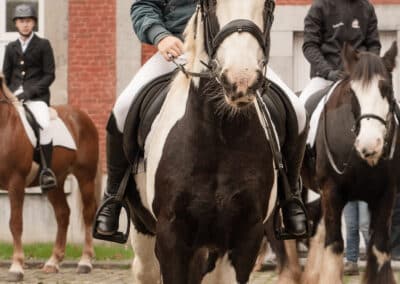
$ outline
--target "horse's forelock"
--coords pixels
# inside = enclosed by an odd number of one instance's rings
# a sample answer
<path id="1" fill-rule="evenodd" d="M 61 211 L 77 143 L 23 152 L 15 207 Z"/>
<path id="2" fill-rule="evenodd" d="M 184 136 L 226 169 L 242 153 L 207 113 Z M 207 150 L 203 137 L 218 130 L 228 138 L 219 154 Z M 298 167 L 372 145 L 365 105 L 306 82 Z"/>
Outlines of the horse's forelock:
<path id="1" fill-rule="evenodd" d="M 359 58 L 357 62 L 354 66 L 351 74 L 350 75 L 350 79 L 353 81 L 360 81 L 363 86 L 365 87 L 369 85 L 371 81 L 374 77 L 378 76 L 385 79 L 390 79 L 386 68 L 381 58 L 374 54 L 366 52 L 361 52 Z"/>

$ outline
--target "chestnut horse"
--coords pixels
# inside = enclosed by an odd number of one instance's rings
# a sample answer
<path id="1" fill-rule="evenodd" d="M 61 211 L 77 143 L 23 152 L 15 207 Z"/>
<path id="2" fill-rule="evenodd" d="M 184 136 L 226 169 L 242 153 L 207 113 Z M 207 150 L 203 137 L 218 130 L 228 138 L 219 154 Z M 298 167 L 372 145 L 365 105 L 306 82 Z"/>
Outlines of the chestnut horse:
<path id="1" fill-rule="evenodd" d="M 393 92 L 392 75 L 397 54 L 397 45 L 395 41 L 382 58 L 369 52 L 358 52 L 348 45 L 344 46 L 342 55 L 347 76 L 335 85 L 328 96 L 324 100 L 325 104 L 318 121 L 315 144 L 316 166 L 307 170 L 315 172 L 316 182 L 321 191 L 321 203 L 323 216 L 318 228 L 317 233 L 312 242 L 308 260 L 303 277 L 303 283 L 335 283 L 343 283 L 343 239 L 341 231 L 341 221 L 342 211 L 347 201 L 362 200 L 368 203 L 371 216 L 370 229 L 371 237 L 367 250 L 367 265 L 363 283 L 380 283 L 391 284 L 396 283 L 391 267 L 390 256 L 390 239 L 391 217 L 396 193 L 399 184 L 398 171 L 400 164 L 400 156 L 398 128 L 398 106 Z"/>
<path id="2" fill-rule="evenodd" d="M 47 196 L 53 207 L 57 223 L 57 235 L 51 258 L 44 264 L 43 271 L 48 273 L 57 272 L 65 253 L 66 240 L 70 211 L 64 191 L 64 183 L 67 176 L 72 173 L 78 181 L 82 200 L 82 210 L 85 233 L 85 242 L 82 255 L 77 269 L 77 273 L 87 273 L 91 271 L 91 260 L 94 254 L 92 242 L 91 229 L 97 207 L 101 186 L 98 178 L 98 160 L 99 154 L 97 129 L 89 117 L 81 111 L 70 106 L 59 106 L 54 108 L 71 133 L 77 146 L 76 151 L 61 147 L 55 147 L 53 151 L 52 168 L 57 178 L 58 185 L 55 189 L 48 191 Z M 0 187 L 8 191 L 11 212 L 9 225 L 13 238 L 14 248 L 12 262 L 9 272 L 10 281 L 22 281 L 24 274 L 23 268 L 24 262 L 24 255 L 21 240 L 23 228 L 22 216 L 25 186 L 37 185 L 37 178 L 31 178 L 36 176 L 33 161 L 34 149 L 25 131 L 16 107 L 19 103 L 5 85 L 5 79 L 0 75 L 0 132 L 1 136 L 0 159 Z"/>

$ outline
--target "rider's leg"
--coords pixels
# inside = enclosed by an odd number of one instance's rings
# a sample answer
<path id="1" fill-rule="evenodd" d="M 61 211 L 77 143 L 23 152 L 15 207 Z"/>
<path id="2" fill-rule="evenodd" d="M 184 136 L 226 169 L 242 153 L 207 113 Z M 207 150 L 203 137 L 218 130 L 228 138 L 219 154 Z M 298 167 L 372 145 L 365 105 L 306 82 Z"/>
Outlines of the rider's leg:
<path id="1" fill-rule="evenodd" d="M 106 147 L 107 169 L 108 176 L 107 180 L 107 184 L 104 195 L 104 199 L 106 199 L 117 194 L 121 182 L 124 176 L 126 170 L 129 166 L 129 163 L 125 156 L 123 148 L 123 135 L 117 128 L 114 115 L 111 114 L 107 127 Z M 121 204 L 109 203 L 99 212 L 97 222 L 98 220 L 97 231 L 103 235 L 112 235 L 117 232 L 119 223 L 119 215 L 121 208 Z"/>
<path id="2" fill-rule="evenodd" d="M 313 77 L 301 93 L 299 97 L 302 103 L 305 105 L 307 101 L 311 96 L 312 95 L 320 90 L 325 88 L 331 85 L 334 82 L 325 79 L 321 77 Z"/>
<path id="3" fill-rule="evenodd" d="M 129 163 L 125 156 L 123 148 L 123 132 L 125 125 L 125 121 L 131 106 L 138 92 L 149 82 L 156 78 L 174 70 L 175 66 L 173 63 L 165 61 L 159 53 L 156 53 L 138 72 L 116 101 L 114 108 L 107 126 L 107 140 L 106 144 L 107 166 L 108 177 L 106 191 L 105 189 L 104 200 L 111 196 L 115 196 L 117 192 L 126 170 L 129 166 Z M 118 229 L 119 214 L 121 209 L 121 204 L 109 203 L 98 213 L 97 224 L 97 233 L 104 235 L 113 235 Z"/>
<path id="4" fill-rule="evenodd" d="M 286 172 L 289 189 L 282 188 L 280 192 L 280 196 L 282 204 L 283 223 L 288 234 L 294 236 L 299 236 L 304 235 L 307 231 L 307 222 L 305 213 L 302 205 L 301 194 L 301 189 L 299 186 L 300 174 L 304 153 L 308 131 L 308 122 L 305 108 L 303 104 L 300 100 L 272 70 L 268 69 L 267 77 L 274 82 L 279 85 L 288 97 L 296 114 L 297 122 L 290 122 L 286 125 L 293 126 L 293 129 L 287 129 L 286 141 L 281 151 L 286 162 Z"/>

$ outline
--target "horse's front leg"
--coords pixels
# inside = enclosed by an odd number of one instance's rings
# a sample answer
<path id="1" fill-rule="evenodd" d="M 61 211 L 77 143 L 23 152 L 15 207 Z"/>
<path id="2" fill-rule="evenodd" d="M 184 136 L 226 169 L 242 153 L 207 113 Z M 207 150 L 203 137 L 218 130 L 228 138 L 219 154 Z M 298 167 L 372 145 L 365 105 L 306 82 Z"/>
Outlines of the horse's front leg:
<path id="1" fill-rule="evenodd" d="M 366 273 L 364 274 L 363 283 L 382 283 L 389 284 L 396 283 L 391 266 L 390 257 L 390 240 L 389 235 L 391 223 L 391 219 L 394 199 L 395 199 L 395 190 L 389 190 L 379 201 L 375 200 L 374 204 L 369 204 L 371 212 L 371 222 L 370 226 L 371 238 L 368 246 L 367 257 L 367 262 Z"/>
<path id="2" fill-rule="evenodd" d="M 10 230 L 12 234 L 13 238 L 13 253 L 12 264 L 9 270 L 9 280 L 15 282 L 22 281 L 24 276 L 23 263 L 24 265 L 24 255 L 22 246 L 21 237 L 23 229 L 23 211 L 24 193 L 25 181 L 22 177 L 18 176 L 13 176 L 11 179 L 7 188 L 10 202 L 10 209 L 11 213 L 9 222 Z"/>
<path id="3" fill-rule="evenodd" d="M 189 283 L 194 284 L 200 284 L 200 279 L 193 279 L 191 268 L 191 264 L 193 253 L 192 249 L 187 246 L 181 232 L 186 225 L 183 225 L 185 221 L 183 220 L 179 220 L 175 217 L 160 217 L 157 222 L 155 250 L 160 266 L 163 284 L 185 284 Z"/>
<path id="4" fill-rule="evenodd" d="M 320 284 L 336 284 L 343 283 L 343 253 L 344 245 L 341 230 L 341 217 L 343 209 L 345 203 L 342 196 L 338 192 L 336 186 L 332 183 L 323 188 L 322 201 L 322 207 L 324 210 L 325 238 L 325 244 L 319 281 Z"/>

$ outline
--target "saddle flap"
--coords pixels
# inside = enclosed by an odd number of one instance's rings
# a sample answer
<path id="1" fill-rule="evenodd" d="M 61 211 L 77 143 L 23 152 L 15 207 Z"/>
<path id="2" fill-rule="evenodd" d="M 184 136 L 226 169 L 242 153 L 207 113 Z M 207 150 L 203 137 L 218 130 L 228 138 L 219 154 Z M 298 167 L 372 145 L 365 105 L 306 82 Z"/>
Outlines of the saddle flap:
<path id="1" fill-rule="evenodd" d="M 147 84 L 139 91 L 130 107 L 124 128 L 123 145 L 126 156 L 131 164 L 136 164 L 139 155 L 143 154 L 143 150 L 146 137 L 150 131 L 152 123 L 159 112 L 169 90 L 169 85 L 175 72 L 170 72 L 153 80 Z"/>

